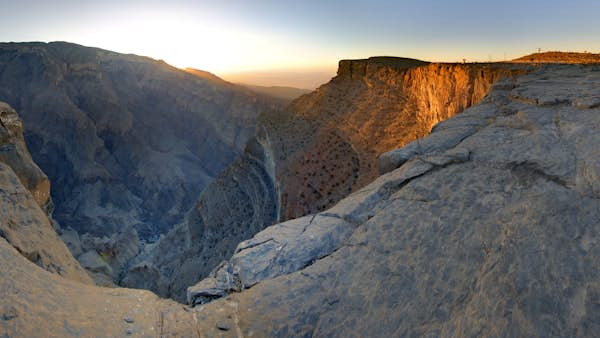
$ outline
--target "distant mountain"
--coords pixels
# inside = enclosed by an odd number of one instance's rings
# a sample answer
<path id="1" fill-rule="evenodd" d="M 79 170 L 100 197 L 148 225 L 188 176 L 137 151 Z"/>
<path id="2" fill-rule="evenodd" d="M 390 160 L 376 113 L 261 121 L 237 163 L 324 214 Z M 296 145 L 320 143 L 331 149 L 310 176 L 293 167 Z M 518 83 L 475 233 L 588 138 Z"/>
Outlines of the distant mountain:
<path id="1" fill-rule="evenodd" d="M 311 92 L 313 90 L 290 87 L 280 86 L 262 86 L 246 84 L 239 84 L 244 86 L 257 93 L 263 94 L 282 99 L 286 101 L 291 101 L 303 95 Z"/>
<path id="2" fill-rule="evenodd" d="M 142 238 L 149 239 L 168 230 L 182 219 L 204 187 L 243 150 L 247 140 L 253 135 L 258 113 L 278 106 L 277 101 L 258 95 L 244 87 L 231 84 L 213 75 L 200 77 L 150 58 L 113 52 L 64 42 L 36 43 L 0 43 L 0 98 L 18 110 L 25 123 L 25 138 L 34 159 L 51 180 L 55 209 L 54 216 L 63 227 L 71 227 L 81 234 L 88 233 L 96 237 L 108 236 L 132 226 Z"/>
<path id="3" fill-rule="evenodd" d="M 212 73 L 205 71 L 192 68 L 185 68 L 184 70 L 189 73 L 208 80 L 219 83 L 225 86 L 230 86 L 236 88 L 244 87 L 260 96 L 264 96 L 280 101 L 281 104 L 286 104 L 304 94 L 311 92 L 313 90 L 290 87 L 280 86 L 263 86 L 240 83 L 238 85 L 224 80 Z"/>
<path id="4" fill-rule="evenodd" d="M 222 78 L 233 83 L 257 85 L 258 86 L 281 86 L 297 88 L 315 89 L 330 80 L 335 74 L 335 68 L 328 70 L 281 70 L 259 71 L 254 71 L 231 73 L 223 73 L 218 75 Z"/>

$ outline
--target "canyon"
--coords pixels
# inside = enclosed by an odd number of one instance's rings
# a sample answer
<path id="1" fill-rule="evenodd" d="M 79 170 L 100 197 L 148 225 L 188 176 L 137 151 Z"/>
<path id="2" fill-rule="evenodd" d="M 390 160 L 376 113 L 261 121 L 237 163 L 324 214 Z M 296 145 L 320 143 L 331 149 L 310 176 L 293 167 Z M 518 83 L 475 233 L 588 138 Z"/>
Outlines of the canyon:
<path id="1" fill-rule="evenodd" d="M 378 160 L 386 165 L 376 179 L 320 212 L 270 226 L 239 244 L 232 255 L 207 278 L 188 290 L 191 307 L 157 297 L 148 291 L 90 286 L 67 279 L 26 259 L 4 236 L 0 241 L 0 292 L 3 300 L 0 327 L 3 334 L 29 336 L 232 336 L 385 336 L 431 335 L 592 336 L 598 329 L 598 265 L 600 166 L 597 146 L 600 122 L 600 67 L 596 65 L 536 65 L 523 74 L 497 81 L 482 100 L 455 116 L 436 124 L 429 135 L 381 155 Z M 20 180 L 11 179 L 2 189 L 4 196 L 22 195 L 33 201 L 21 207 L 23 214 L 42 209 Z"/>
<path id="2" fill-rule="evenodd" d="M 340 61 L 338 75 L 328 83 L 282 107 L 279 101 L 249 93 L 208 74 L 174 70 L 158 61 L 93 49 L 82 49 L 93 54 L 103 68 L 113 57 L 133 68 L 142 67 L 150 83 L 162 81 L 146 72 L 161 70 L 176 78 L 148 93 L 172 89 L 183 105 L 193 94 L 174 84 L 187 81 L 236 93 L 246 108 L 211 122 L 203 118 L 196 127 L 230 146 L 231 155 L 210 176 L 184 213 L 182 201 L 164 197 L 179 206 L 179 213 L 166 221 L 157 240 L 139 224 L 115 230 L 116 223 L 85 233 L 85 227 L 65 227 L 59 215 L 63 199 L 53 196 L 63 182 L 45 169 L 60 153 L 38 143 L 41 136 L 60 139 L 54 130 L 35 121 L 31 129 L 25 117 L 32 102 L 14 99 L 26 92 L 38 95 L 48 83 L 41 80 L 0 86 L 8 104 L 0 103 L 0 272 L 0 333 L 9 336 L 431 336 L 591 336 L 598 331 L 599 272 L 600 168 L 598 145 L 600 118 L 600 66 L 596 64 L 564 64 L 561 53 L 545 61 L 468 64 L 449 64 L 390 57 Z M 25 46 L 34 56 L 0 56 L 2 80 L 19 68 L 31 78 L 57 80 L 46 74 L 45 53 L 71 52 L 70 57 L 81 57 L 79 45 Z M 236 113 L 248 117 L 255 129 L 241 123 L 224 136 L 214 124 L 234 123 Z M 142 110 L 123 135 L 130 135 L 147 114 L 167 115 L 168 107 L 155 103 L 164 110 Z M 60 145 L 85 162 L 91 159 L 79 154 L 82 140 L 67 137 Z M 196 97 L 179 118 L 208 114 L 194 107 L 202 99 Z M 69 132 L 82 135 L 101 126 L 95 114 L 93 128 L 83 122 Z M 36 118 L 56 119 L 57 108 L 35 109 Z M 91 165 L 114 169 L 101 160 L 108 148 L 99 147 Z M 115 270 L 121 285 L 154 291 L 99 287 L 92 284 L 113 285 Z M 98 195 L 76 195 L 81 206 L 95 205 Z M 44 60 L 42 68 L 13 66 L 40 57 Z M 119 83 L 139 73 L 117 67 Z M 151 147 L 171 144 L 168 137 L 153 144 L 147 135 L 137 136 Z M 173 172 L 169 160 L 184 151 L 177 147 L 160 163 Z M 147 82 L 140 80 L 126 87 L 148 94 Z M 93 183 L 100 189 L 113 189 L 115 178 Z M 211 161 L 216 147 L 202 152 L 203 141 L 194 149 Z M 115 158 L 131 151 L 126 138 L 119 152 L 108 152 Z M 178 121 L 158 119 L 160 128 L 168 130 Z M 219 90 L 198 93 L 206 100 Z M 135 163 L 147 164 L 146 151 Z M 105 195 L 105 201 L 127 208 Z M 177 128 L 170 137 L 184 137 Z M 152 189 L 168 189 L 168 183 Z"/>
<path id="3" fill-rule="evenodd" d="M 183 302 L 186 298 L 186 288 L 207 275 L 222 261 L 232 255 L 237 244 L 269 225 L 322 211 L 332 206 L 342 198 L 372 182 L 379 175 L 378 156 L 427 135 L 434 125 L 481 101 L 497 81 L 526 73 L 530 66 L 517 64 L 436 64 L 405 58 L 376 57 L 363 60 L 342 60 L 336 77 L 313 92 L 296 99 L 284 109 L 265 111 L 259 116 L 255 135 L 247 144 L 245 154 L 227 167 L 202 193 L 185 220 L 162 238 L 150 249 L 141 253 L 124 279 L 126 286 L 147 288 L 157 293 Z"/>

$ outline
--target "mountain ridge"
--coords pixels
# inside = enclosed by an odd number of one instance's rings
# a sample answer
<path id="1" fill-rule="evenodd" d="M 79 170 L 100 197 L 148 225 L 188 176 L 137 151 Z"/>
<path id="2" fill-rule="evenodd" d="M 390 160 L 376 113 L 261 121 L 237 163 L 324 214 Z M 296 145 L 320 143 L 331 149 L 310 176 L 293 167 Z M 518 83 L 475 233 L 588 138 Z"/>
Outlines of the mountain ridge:
<path id="1" fill-rule="evenodd" d="M 241 83 L 240 85 L 244 86 L 255 92 L 264 94 L 276 97 L 285 100 L 287 103 L 303 95 L 311 92 L 312 90 L 300 88 L 285 86 L 263 86 Z"/>

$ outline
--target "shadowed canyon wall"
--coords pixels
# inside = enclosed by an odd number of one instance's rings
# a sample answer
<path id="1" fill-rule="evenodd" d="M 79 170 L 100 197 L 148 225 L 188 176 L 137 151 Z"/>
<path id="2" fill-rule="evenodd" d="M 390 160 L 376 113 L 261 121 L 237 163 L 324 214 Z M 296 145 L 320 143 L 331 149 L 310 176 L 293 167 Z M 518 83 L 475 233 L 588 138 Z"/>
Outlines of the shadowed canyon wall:
<path id="1" fill-rule="evenodd" d="M 123 54 L 61 42 L 48 43 L 0 43 L 0 100 L 6 101 L 19 111 L 27 126 L 25 137 L 33 157 L 53 183 L 52 193 L 56 206 L 54 216 L 62 226 L 72 228 L 81 234 L 88 233 L 98 237 L 108 236 L 132 226 L 142 238 L 147 239 L 167 231 L 180 220 L 206 185 L 238 155 L 254 132 L 256 117 L 261 111 L 274 106 L 273 101 L 255 94 L 241 86 L 236 86 L 217 78 L 199 77 L 149 58 Z"/>
<path id="2" fill-rule="evenodd" d="M 150 58 L 123 54 L 61 42 L 47 43 L 0 43 L 0 100 L 6 101 L 19 111 L 26 125 L 25 138 L 34 160 L 50 178 L 55 209 L 53 215 L 60 225 L 61 236 L 86 269 L 92 273 L 98 283 L 105 285 L 118 283 L 131 258 L 137 255 L 146 241 L 152 242 L 182 220 L 202 190 L 231 162 L 242 152 L 247 141 L 253 135 L 257 116 L 261 111 L 278 107 L 281 101 L 256 94 L 243 87 L 234 85 L 206 72 L 191 74 Z M 49 181 L 38 180 L 40 192 L 33 195 L 41 202 L 48 197 Z M 29 186 L 34 182 L 26 177 L 20 177 Z"/>

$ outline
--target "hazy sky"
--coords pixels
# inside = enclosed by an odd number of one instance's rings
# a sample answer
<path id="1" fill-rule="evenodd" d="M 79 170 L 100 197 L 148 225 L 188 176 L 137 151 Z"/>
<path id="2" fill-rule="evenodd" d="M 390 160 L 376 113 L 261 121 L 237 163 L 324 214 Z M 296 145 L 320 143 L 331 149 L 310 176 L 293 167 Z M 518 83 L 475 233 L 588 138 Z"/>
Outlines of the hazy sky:
<path id="1" fill-rule="evenodd" d="M 260 71 L 294 71 L 333 72 L 339 59 L 385 55 L 406 56 L 434 61 L 489 60 L 511 59 L 534 51 L 537 47 L 547 50 L 600 51 L 600 1 L 516 0 L 493 1 L 477 0 L 444 1 L 440 0 L 377 1 L 349 0 L 344 1 L 304 0 L 205 1 L 201 0 L 141 1 L 106 0 L 101 1 L 71 0 L 56 1 L 0 0 L 0 41 L 68 41 L 123 52 L 140 54 L 162 59 L 178 67 L 195 67 L 219 74 Z"/>

